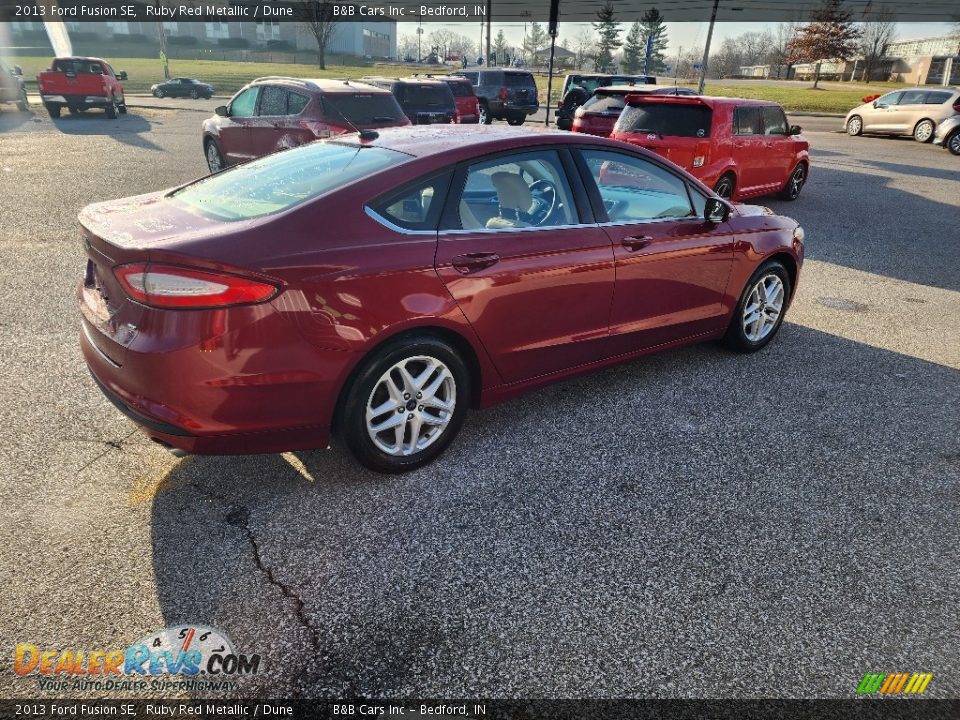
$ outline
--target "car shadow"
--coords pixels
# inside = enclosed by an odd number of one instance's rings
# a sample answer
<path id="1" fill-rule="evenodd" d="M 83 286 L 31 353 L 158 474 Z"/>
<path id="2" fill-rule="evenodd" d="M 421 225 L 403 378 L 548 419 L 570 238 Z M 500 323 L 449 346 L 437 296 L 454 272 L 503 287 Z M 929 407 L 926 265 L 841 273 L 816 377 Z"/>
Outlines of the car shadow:
<path id="1" fill-rule="evenodd" d="M 140 148 L 164 152 L 163 148 L 142 135 L 151 131 L 153 123 L 145 117 L 131 111 L 112 120 L 106 117 L 105 112 L 98 110 L 90 110 L 78 115 L 69 115 L 65 113 L 59 118 L 50 120 L 59 132 L 70 135 L 101 135 L 113 137 L 119 142 Z"/>
<path id="2" fill-rule="evenodd" d="M 20 111 L 16 109 L 10 110 L 5 106 L 0 106 L 0 133 L 11 131 L 28 123 L 37 121 L 36 115 L 31 111 Z"/>
<path id="3" fill-rule="evenodd" d="M 892 186 L 891 177 L 854 170 L 852 165 L 838 166 L 818 165 L 814 162 L 809 179 L 798 201 L 787 202 L 768 197 L 756 201 L 800 222 L 806 233 L 806 257 L 920 284 L 960 291 L 960 279 L 955 270 L 960 264 L 960 243 L 952 241 L 960 227 L 960 207 L 948 187 L 941 188 L 944 200 L 940 201 Z M 888 230 L 892 215 L 909 218 L 910 235 Z M 892 172 L 901 172 L 899 165 L 868 160 L 856 160 L 862 165 Z M 914 168 L 915 174 L 940 179 L 940 172 L 934 169 Z M 943 171 L 943 178 L 960 188 L 959 175 Z"/>
<path id="4" fill-rule="evenodd" d="M 151 532 L 157 598 L 167 625 L 189 622 L 218 626 L 240 651 L 262 655 L 261 673 L 237 679 L 235 688 L 197 692 L 199 696 L 449 697 L 634 695 L 719 696 L 744 683 L 744 692 L 771 697 L 791 692 L 773 669 L 789 663 L 806 689 L 824 695 L 844 693 L 867 657 L 901 660 L 890 648 L 907 648 L 905 659 L 946 674 L 956 661 L 953 599 L 960 591 L 955 562 L 958 486 L 957 402 L 944 402 L 943 390 L 957 387 L 958 371 L 788 323 L 775 342 L 757 355 L 728 355 L 711 344 L 668 352 L 560 384 L 469 417 L 461 435 L 436 463 L 406 476 L 377 476 L 358 467 L 342 449 L 286 455 L 186 459 L 170 470 L 153 498 Z"/>

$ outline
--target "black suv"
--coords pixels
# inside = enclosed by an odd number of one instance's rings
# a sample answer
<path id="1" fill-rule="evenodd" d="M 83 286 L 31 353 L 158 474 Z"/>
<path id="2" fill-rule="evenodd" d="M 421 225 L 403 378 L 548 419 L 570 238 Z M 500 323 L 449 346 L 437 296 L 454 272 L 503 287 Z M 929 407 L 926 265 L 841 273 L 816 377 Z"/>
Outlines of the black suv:
<path id="1" fill-rule="evenodd" d="M 474 86 L 480 105 L 480 123 L 489 124 L 495 119 L 504 119 L 511 125 L 522 125 L 528 115 L 536 113 L 539 108 L 537 88 L 533 75 L 524 70 L 491 68 L 471 71 L 458 71 L 450 74 L 467 78 Z"/>
<path id="2" fill-rule="evenodd" d="M 363 82 L 388 90 L 393 94 L 405 114 L 414 125 L 429 124 L 447 124 L 455 122 L 456 108 L 453 94 L 447 83 L 437 80 L 414 78 L 394 78 L 369 76 L 362 78 Z"/>

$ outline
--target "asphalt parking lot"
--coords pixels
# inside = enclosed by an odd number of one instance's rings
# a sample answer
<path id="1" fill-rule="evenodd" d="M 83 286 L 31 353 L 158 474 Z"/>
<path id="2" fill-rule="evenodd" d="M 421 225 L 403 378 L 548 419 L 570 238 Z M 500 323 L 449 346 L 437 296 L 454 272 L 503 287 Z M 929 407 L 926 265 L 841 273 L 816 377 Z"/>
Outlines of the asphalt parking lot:
<path id="1" fill-rule="evenodd" d="M 0 264 L 4 285 L 0 300 L 0 506 L 3 510 L 0 696 L 80 697 L 85 693 L 48 691 L 12 672 L 11 649 L 19 641 L 51 648 L 123 648 L 152 631 L 182 622 L 217 626 L 241 649 L 263 655 L 262 671 L 220 694 L 241 696 L 604 697 L 851 697 L 865 672 L 933 672 L 929 697 L 960 697 L 960 268 L 960 161 L 943 150 L 905 140 L 848 137 L 829 131 L 837 120 L 806 119 L 814 169 L 798 202 L 762 201 L 805 225 L 808 253 L 797 299 L 778 338 L 760 354 L 736 357 L 710 344 L 674 351 L 561 384 L 468 418 L 462 434 L 437 463 L 410 475 L 384 478 L 359 469 L 342 449 L 271 456 L 176 459 L 147 440 L 100 395 L 80 358 L 74 290 L 85 264 L 75 217 L 86 203 L 167 187 L 205 173 L 199 140 L 200 112 L 133 108 L 116 122 L 95 113 L 53 121 L 42 114 L 0 113 Z"/>

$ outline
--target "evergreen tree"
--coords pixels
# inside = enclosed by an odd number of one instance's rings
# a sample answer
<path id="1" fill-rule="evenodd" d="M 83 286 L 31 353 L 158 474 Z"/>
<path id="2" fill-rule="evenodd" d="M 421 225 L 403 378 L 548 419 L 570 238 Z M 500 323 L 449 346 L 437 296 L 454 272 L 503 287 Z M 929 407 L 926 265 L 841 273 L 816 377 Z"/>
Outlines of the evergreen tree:
<path id="1" fill-rule="evenodd" d="M 842 8 L 842 0 L 825 0 L 820 8 L 813 13 L 811 22 L 801 28 L 796 36 L 789 44 L 791 63 L 806 61 L 815 63 L 814 89 L 818 86 L 822 61 L 847 61 L 856 51 L 858 41 L 862 33 L 854 24 L 850 12 Z"/>
<path id="2" fill-rule="evenodd" d="M 630 74 L 637 73 L 642 66 L 645 50 L 645 46 L 642 34 L 642 29 L 639 21 L 632 24 L 625 41 L 623 48 L 623 71 Z"/>
<path id="3" fill-rule="evenodd" d="M 604 6 L 596 12 L 597 20 L 591 24 L 599 36 L 595 66 L 598 71 L 602 71 L 611 67 L 613 63 L 613 51 L 623 45 L 618 35 L 621 31 L 619 24 L 615 19 L 615 13 L 612 3 L 608 0 Z"/>
<path id="4" fill-rule="evenodd" d="M 545 47 L 548 43 L 548 34 L 539 23 L 533 21 L 530 25 L 529 32 L 525 37 L 523 43 L 523 47 L 528 57 L 532 60 L 537 52 Z"/>
<path id="5" fill-rule="evenodd" d="M 502 29 L 499 30 L 492 46 L 492 51 L 495 55 L 497 64 L 505 64 L 507 56 L 509 53 L 509 46 Z"/>
<path id="6" fill-rule="evenodd" d="M 665 68 L 665 53 L 668 45 L 667 30 L 663 16 L 656 7 L 648 10 L 642 18 L 642 42 L 640 70 L 646 65 L 646 73 L 655 74 L 663 72 Z M 648 39 L 652 37 L 652 45 L 649 63 L 646 63 L 646 50 Z"/>

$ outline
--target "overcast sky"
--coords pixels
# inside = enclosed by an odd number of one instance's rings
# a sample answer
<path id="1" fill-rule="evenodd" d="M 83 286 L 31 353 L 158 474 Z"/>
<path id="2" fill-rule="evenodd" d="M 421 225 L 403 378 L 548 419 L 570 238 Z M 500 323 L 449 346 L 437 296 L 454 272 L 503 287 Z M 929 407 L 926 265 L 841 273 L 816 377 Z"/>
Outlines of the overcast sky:
<path id="1" fill-rule="evenodd" d="M 679 23 L 667 23 L 669 43 L 668 57 L 677 55 L 678 49 L 703 48 L 709 23 Z M 953 29 L 947 23 L 898 23 L 897 39 L 908 39 L 949 34 Z M 743 23 L 721 22 L 716 25 L 712 44 L 715 48 L 725 37 L 731 37 L 750 31 L 758 31 L 775 28 L 774 23 Z M 424 23 L 424 40 L 432 29 L 441 27 L 450 29 L 480 41 L 481 37 L 480 23 Z M 516 46 L 521 44 L 524 33 L 524 23 L 494 23 L 492 25 L 492 38 L 496 37 L 498 30 L 503 29 L 509 43 Z M 590 29 L 590 23 L 560 23 L 559 44 L 563 46 L 570 44 L 583 28 Z M 398 35 L 415 35 L 417 23 L 398 23 Z M 629 25 L 624 24 L 623 38 Z"/>

